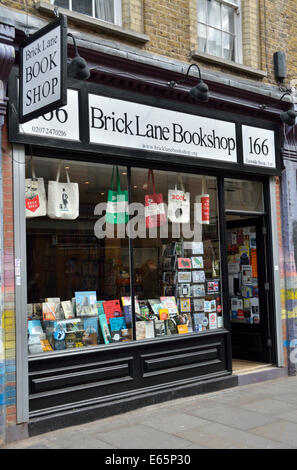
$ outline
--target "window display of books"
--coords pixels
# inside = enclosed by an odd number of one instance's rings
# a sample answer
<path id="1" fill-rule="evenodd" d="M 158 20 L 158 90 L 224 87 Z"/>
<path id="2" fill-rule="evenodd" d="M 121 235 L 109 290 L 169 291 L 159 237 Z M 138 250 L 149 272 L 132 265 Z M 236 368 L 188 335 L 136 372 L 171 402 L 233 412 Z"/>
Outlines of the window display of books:
<path id="1" fill-rule="evenodd" d="M 162 294 L 159 298 L 140 300 L 135 296 L 133 303 L 130 297 L 124 296 L 114 299 L 109 295 L 106 300 L 97 298 L 97 291 L 74 291 L 72 299 L 47 298 L 38 303 L 27 304 L 28 332 L 28 349 L 30 354 L 41 354 L 63 350 L 72 350 L 78 348 L 151 339 L 198 332 L 223 327 L 220 286 L 221 282 L 219 277 L 211 277 L 205 267 L 208 262 L 204 254 L 204 244 L 200 242 L 191 243 L 175 242 L 163 246 L 163 255 L 161 268 L 162 286 Z M 255 313 L 258 307 L 252 297 L 250 307 Z M 249 293 L 247 288 L 244 307 L 248 308 Z M 247 269 L 244 273 L 245 280 L 249 281 L 249 273 Z"/>

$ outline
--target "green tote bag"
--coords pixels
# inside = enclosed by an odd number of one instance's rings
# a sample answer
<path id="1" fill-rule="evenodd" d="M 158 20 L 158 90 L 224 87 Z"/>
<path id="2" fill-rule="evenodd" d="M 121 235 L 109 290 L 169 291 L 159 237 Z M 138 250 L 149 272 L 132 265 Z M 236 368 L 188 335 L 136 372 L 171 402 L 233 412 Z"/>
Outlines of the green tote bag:
<path id="1" fill-rule="evenodd" d="M 121 190 L 120 183 L 120 179 L 118 167 L 116 166 L 117 189 L 115 192 L 114 187 L 115 167 L 114 165 L 112 172 L 111 183 L 110 188 L 108 192 L 108 198 L 105 218 L 106 222 L 112 224 L 116 224 L 127 223 L 129 218 L 128 211 L 128 191 L 124 190 Z"/>

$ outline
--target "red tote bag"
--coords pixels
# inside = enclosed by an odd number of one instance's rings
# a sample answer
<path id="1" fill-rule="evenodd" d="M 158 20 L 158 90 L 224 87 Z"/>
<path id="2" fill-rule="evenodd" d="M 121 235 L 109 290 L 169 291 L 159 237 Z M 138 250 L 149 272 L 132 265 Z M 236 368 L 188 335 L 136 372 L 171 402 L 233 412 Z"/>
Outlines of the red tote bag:
<path id="1" fill-rule="evenodd" d="M 150 228 L 162 226 L 162 225 L 166 224 L 167 219 L 166 212 L 163 199 L 163 195 L 160 193 L 156 194 L 155 188 L 154 175 L 153 170 L 150 169 L 148 172 L 148 179 L 147 188 L 149 193 L 150 187 L 150 177 L 152 182 L 152 194 L 145 194 L 145 208 L 146 224 L 146 228 Z"/>

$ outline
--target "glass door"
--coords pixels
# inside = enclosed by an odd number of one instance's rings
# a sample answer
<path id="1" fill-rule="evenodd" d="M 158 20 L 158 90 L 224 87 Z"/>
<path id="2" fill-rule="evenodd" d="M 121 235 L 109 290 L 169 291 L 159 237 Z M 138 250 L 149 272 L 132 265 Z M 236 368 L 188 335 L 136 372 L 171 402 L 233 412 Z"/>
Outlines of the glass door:
<path id="1" fill-rule="evenodd" d="M 237 220 L 230 220 L 231 216 L 227 216 L 227 250 L 228 272 L 229 298 L 232 345 L 232 359 L 242 359 L 259 362 L 271 362 L 271 347 L 269 336 L 269 315 L 268 290 L 266 259 L 264 217 L 237 218 Z"/>

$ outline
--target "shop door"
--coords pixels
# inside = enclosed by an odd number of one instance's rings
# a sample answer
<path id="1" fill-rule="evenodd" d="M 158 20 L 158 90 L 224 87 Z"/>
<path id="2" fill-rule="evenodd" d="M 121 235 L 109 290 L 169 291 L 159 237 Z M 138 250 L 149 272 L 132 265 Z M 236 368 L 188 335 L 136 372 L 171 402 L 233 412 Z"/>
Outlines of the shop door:
<path id="1" fill-rule="evenodd" d="M 232 347 L 232 358 L 260 362 L 271 362 L 271 348 L 269 306 L 269 285 L 267 276 L 266 230 L 264 217 L 235 220 L 229 220 L 227 215 L 227 251 L 230 316 Z"/>

